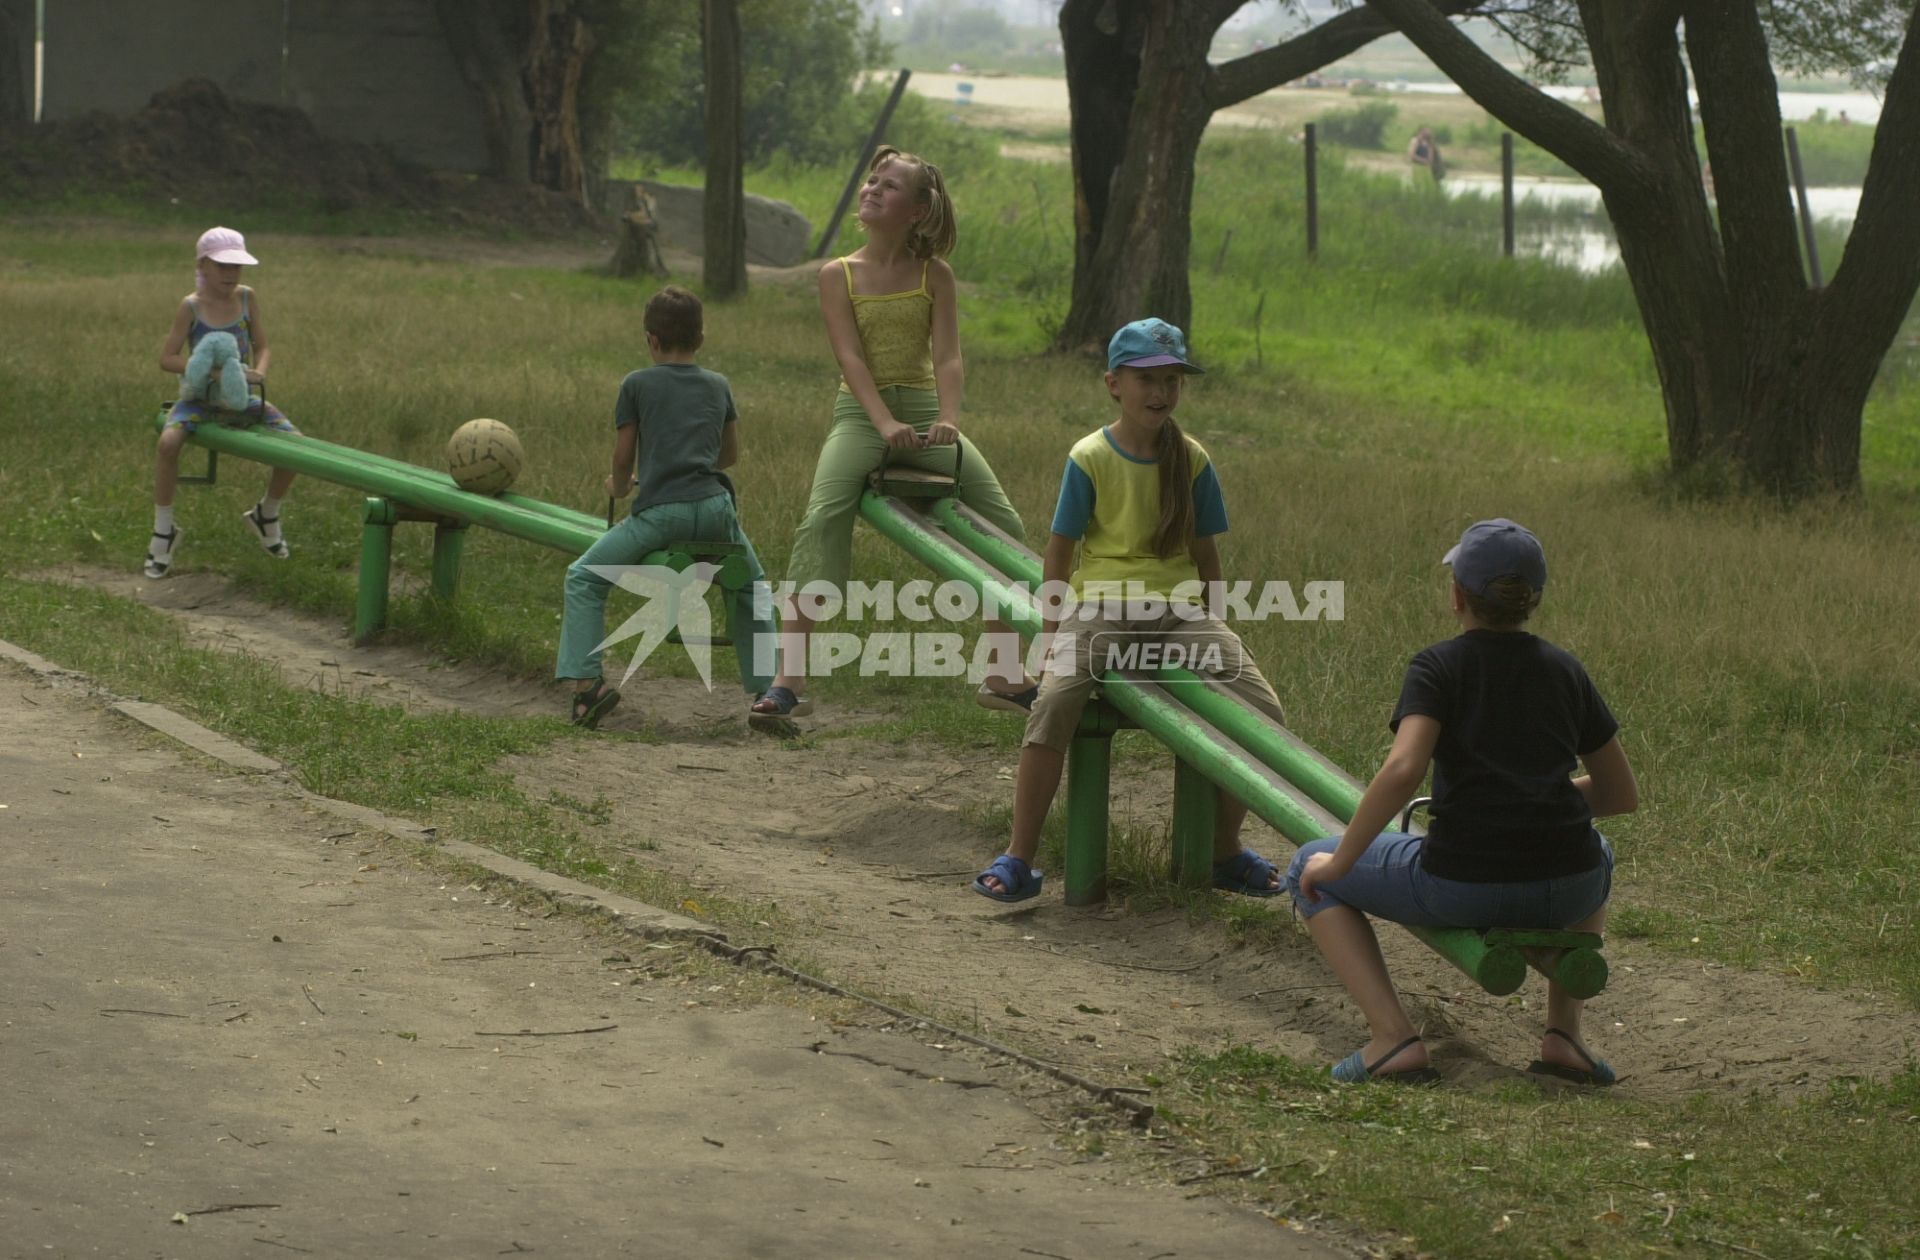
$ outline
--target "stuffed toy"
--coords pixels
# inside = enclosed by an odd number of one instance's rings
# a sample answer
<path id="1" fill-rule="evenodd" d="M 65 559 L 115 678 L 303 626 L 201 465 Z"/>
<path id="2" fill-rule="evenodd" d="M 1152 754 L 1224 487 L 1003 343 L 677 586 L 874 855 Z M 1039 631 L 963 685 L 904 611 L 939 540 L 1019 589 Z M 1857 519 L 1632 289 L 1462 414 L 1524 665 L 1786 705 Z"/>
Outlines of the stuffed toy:
<path id="1" fill-rule="evenodd" d="M 218 409 L 233 412 L 245 412 L 250 402 L 249 387 L 236 340 L 232 334 L 225 332 L 210 332 L 201 339 L 189 358 L 180 389 L 180 396 L 185 401 L 205 403 Z"/>

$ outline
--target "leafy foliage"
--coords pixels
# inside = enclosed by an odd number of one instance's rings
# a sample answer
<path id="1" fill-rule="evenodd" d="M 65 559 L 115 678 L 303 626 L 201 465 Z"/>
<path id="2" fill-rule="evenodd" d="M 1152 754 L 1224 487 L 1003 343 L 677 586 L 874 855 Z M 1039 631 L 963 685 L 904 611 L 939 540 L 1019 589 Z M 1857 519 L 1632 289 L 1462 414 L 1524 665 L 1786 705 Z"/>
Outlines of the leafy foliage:
<path id="1" fill-rule="evenodd" d="M 1328 143 L 1354 148 L 1379 149 L 1383 147 L 1385 131 L 1399 111 L 1397 106 L 1387 101 L 1371 101 L 1350 109 L 1332 111 L 1321 116 L 1317 121 L 1318 134 Z"/>
<path id="2" fill-rule="evenodd" d="M 743 157 L 748 163 L 765 162 L 779 153 L 804 162 L 840 160 L 871 117 L 847 86 L 864 69 L 882 60 L 885 50 L 874 24 L 864 21 L 857 0 L 742 0 L 744 106 L 742 124 Z M 698 5 L 674 5 L 653 7 L 644 40 L 646 75 L 632 75 L 622 68 L 619 57 L 602 58 L 609 73 L 620 76 L 622 87 L 610 95 L 611 138 L 617 151 L 647 153 L 669 162 L 704 161 L 703 76 Z"/>

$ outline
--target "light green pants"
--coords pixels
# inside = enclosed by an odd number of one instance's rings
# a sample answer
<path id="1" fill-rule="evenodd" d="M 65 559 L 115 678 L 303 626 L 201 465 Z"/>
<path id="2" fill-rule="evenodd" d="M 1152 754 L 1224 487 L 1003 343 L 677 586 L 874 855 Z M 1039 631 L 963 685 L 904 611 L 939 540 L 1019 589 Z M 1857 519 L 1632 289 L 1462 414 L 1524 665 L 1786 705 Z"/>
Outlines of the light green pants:
<path id="1" fill-rule="evenodd" d="M 838 394 L 832 426 L 817 462 L 807 509 L 794 537 L 787 577 L 798 589 L 815 580 L 843 587 L 850 576 L 852 527 L 868 476 L 888 461 L 889 449 L 858 402 L 849 392 Z M 1025 539 L 1024 525 L 979 449 L 962 435 L 958 498 L 994 525 L 1014 537 Z M 939 405 L 936 391 L 891 385 L 879 390 L 895 419 L 924 433 L 938 419 Z M 931 447 L 923 450 L 891 453 L 892 464 L 946 473 L 953 471 L 955 451 L 948 447 Z"/>

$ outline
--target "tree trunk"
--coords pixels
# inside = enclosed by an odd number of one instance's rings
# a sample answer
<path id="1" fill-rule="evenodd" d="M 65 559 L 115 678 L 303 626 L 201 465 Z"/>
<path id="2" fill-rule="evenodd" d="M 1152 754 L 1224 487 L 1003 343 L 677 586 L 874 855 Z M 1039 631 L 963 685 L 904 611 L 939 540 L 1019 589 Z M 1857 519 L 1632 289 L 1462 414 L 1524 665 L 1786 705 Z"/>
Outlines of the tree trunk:
<path id="1" fill-rule="evenodd" d="M 1219 21 L 1170 0 L 1068 0 L 1060 12 L 1069 81 L 1075 189 L 1076 258 L 1071 309 L 1055 343 L 1059 349 L 1101 348 L 1117 327 L 1136 319 L 1154 315 L 1185 328 L 1190 323 L 1191 297 L 1187 271 L 1195 153 L 1212 111 L 1207 98 L 1207 50 Z"/>
<path id="2" fill-rule="evenodd" d="M 741 135 L 743 92 L 741 61 L 741 33 L 738 0 L 705 0 L 703 32 L 706 161 L 703 215 L 704 243 L 703 276 L 708 297 L 716 301 L 743 295 L 747 288 L 746 243 Z"/>
<path id="3" fill-rule="evenodd" d="M 1070 99 L 1075 208 L 1075 260 L 1071 307 L 1055 340 L 1056 349 L 1074 350 L 1102 345 L 1118 325 L 1151 313 L 1187 327 L 1192 303 L 1187 278 L 1195 151 L 1212 112 L 1313 72 L 1394 29 L 1391 22 L 1359 5 L 1280 45 L 1211 68 L 1206 58 L 1213 34 L 1244 0 L 1066 0 L 1059 13 Z M 1468 12 L 1482 0 L 1439 0 L 1444 13 Z"/>
<path id="4" fill-rule="evenodd" d="M 579 126 L 580 85 L 593 45 L 592 33 L 571 0 L 531 0 L 531 21 L 524 76 L 532 123 L 531 167 L 533 182 L 589 205 L 586 167 Z"/>
<path id="5" fill-rule="evenodd" d="M 514 20 L 498 0 L 435 0 L 436 13 L 462 75 L 480 97 L 491 177 L 513 184 L 526 184 L 531 178 L 530 140 L 532 123 L 522 79 L 518 40 L 513 36 Z"/>

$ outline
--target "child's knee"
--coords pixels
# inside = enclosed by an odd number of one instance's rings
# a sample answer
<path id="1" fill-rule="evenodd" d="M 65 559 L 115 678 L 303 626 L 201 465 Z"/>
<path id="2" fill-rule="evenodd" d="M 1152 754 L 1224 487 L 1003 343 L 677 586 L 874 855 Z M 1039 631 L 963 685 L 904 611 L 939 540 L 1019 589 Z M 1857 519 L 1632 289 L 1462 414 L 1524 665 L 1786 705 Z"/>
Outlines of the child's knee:
<path id="1" fill-rule="evenodd" d="M 1286 886 L 1295 899 L 1299 900 L 1299 880 L 1309 859 L 1316 854 L 1325 853 L 1330 854 L 1337 849 L 1339 842 L 1338 838 L 1326 838 L 1306 843 L 1297 849 L 1289 865 L 1285 878 Z"/>
<path id="2" fill-rule="evenodd" d="M 166 459 L 177 458 L 189 435 L 184 425 L 168 425 L 161 433 L 157 441 L 156 452 L 159 457 Z"/>

